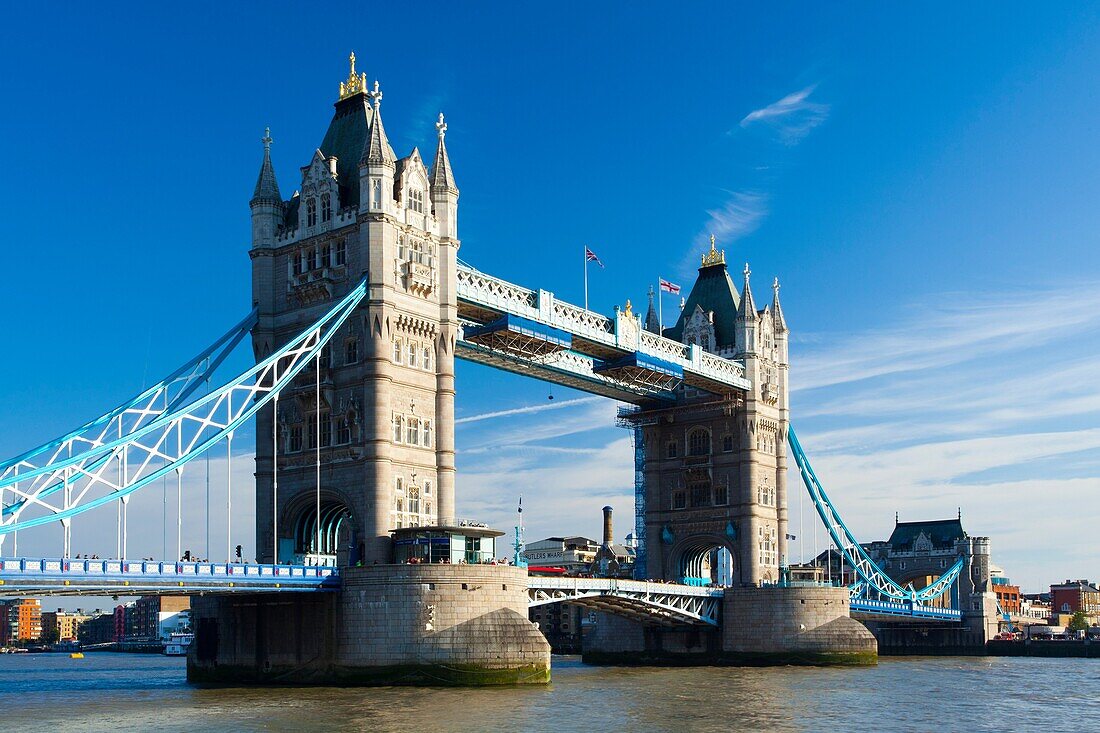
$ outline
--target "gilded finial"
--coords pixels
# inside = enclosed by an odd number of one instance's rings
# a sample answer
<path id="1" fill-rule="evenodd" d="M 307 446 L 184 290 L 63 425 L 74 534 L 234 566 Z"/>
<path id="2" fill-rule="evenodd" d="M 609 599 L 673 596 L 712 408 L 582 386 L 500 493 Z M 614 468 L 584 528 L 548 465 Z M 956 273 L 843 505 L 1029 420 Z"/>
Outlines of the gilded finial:
<path id="1" fill-rule="evenodd" d="M 348 79 L 340 84 L 340 94 L 339 99 L 344 99 L 358 93 L 366 92 L 366 74 L 362 73 L 357 75 L 355 67 L 356 56 L 353 51 L 349 56 L 350 71 Z"/>
<path id="2" fill-rule="evenodd" d="M 435 126 L 436 127 L 439 138 L 444 138 L 445 134 L 448 129 L 444 119 L 444 115 L 441 111 L 438 116 L 438 120 Z"/>
<path id="3" fill-rule="evenodd" d="M 716 250 L 715 237 L 712 233 L 709 238 L 710 244 L 710 251 L 701 256 L 701 266 L 706 267 L 714 265 L 725 265 L 725 255 L 724 250 L 720 251 Z"/>
<path id="4" fill-rule="evenodd" d="M 625 311 L 627 315 L 632 315 L 632 306 L 631 302 L 628 298 L 625 304 Z"/>

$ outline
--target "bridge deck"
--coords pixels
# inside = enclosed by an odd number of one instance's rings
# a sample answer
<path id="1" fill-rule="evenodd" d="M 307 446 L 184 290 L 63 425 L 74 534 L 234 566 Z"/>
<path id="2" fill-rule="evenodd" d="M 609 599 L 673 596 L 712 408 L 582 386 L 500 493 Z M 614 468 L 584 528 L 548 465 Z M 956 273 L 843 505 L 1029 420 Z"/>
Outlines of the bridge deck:
<path id="1" fill-rule="evenodd" d="M 189 595 L 199 593 L 229 594 L 243 592 L 306 592 L 331 591 L 339 589 L 339 577 L 335 567 L 253 564 L 67 559 L 0 559 L 0 596 L 111 595 Z"/>

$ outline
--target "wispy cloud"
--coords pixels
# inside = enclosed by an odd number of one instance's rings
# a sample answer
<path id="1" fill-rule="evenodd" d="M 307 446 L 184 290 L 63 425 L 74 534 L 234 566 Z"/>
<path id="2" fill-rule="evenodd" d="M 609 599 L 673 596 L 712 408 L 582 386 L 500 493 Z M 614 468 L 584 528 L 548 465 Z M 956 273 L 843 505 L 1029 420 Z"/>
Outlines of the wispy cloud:
<path id="1" fill-rule="evenodd" d="M 709 220 L 695 238 L 695 246 L 690 254 L 692 258 L 696 257 L 698 248 L 706 246 L 712 234 L 720 244 L 729 244 L 755 231 L 768 213 L 768 199 L 766 194 L 754 191 L 727 191 L 727 198 L 721 207 L 706 211 Z"/>
<path id="2" fill-rule="evenodd" d="M 584 404 L 602 401 L 606 398 L 593 396 L 560 401 L 490 412 L 455 419 L 455 425 L 476 422 L 503 417 L 507 417 L 524 414 L 532 414 Z"/>
<path id="3" fill-rule="evenodd" d="M 812 85 L 787 95 L 763 108 L 753 110 L 742 119 L 739 126 L 744 129 L 756 126 L 763 126 L 774 132 L 780 141 L 787 145 L 795 145 L 802 141 L 808 133 L 827 119 L 830 108 L 828 104 L 809 100 L 817 85 Z"/>
<path id="4" fill-rule="evenodd" d="M 962 507 L 968 532 L 992 536 L 994 560 L 1030 590 L 1039 590 L 1052 579 L 1088 573 L 1088 549 L 1065 539 L 1088 536 L 1095 516 L 1086 511 L 1046 511 L 1044 507 L 1087 507 L 1100 488 L 1100 369 L 1094 354 L 1100 339 L 1100 288 L 1096 282 L 1080 282 L 1002 293 L 931 294 L 906 317 L 889 326 L 841 334 L 812 334 L 793 345 L 791 385 L 799 389 L 793 418 L 818 473 L 856 535 L 871 541 L 889 534 L 895 509 L 909 519 L 933 519 L 953 515 L 956 506 Z M 817 522 L 800 492 L 792 494 L 792 516 L 800 514 L 799 503 L 805 503 L 805 536 Z"/>

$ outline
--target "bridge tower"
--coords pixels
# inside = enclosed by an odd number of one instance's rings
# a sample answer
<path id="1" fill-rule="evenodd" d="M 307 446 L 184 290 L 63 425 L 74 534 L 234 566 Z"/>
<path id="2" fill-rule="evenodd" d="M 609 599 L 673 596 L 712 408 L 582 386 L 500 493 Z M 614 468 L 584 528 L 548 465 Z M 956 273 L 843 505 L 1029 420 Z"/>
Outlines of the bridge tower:
<path id="1" fill-rule="evenodd" d="M 291 561 L 295 555 L 336 555 L 341 564 L 388 562 L 390 528 L 442 524 L 454 518 L 454 349 L 457 333 L 456 280 L 458 192 L 445 144 L 446 123 L 439 114 L 434 160 L 429 169 L 417 148 L 399 160 L 391 146 L 382 121 L 380 85 L 355 70 L 355 54 L 323 140 L 301 171 L 301 186 L 288 201 L 281 199 L 271 160 L 271 136 L 265 135 L 262 167 L 252 201 L 253 300 L 260 313 L 252 338 L 258 360 L 302 330 L 365 277 L 368 281 L 369 297 L 329 345 L 316 368 L 302 374 L 277 402 L 258 413 L 256 455 L 256 536 L 260 561 Z M 277 472 L 272 456 L 278 446 Z"/>
<path id="2" fill-rule="evenodd" d="M 712 237 L 710 251 L 702 256 L 699 274 L 677 322 L 663 334 L 708 352 L 743 362 L 753 390 L 716 395 L 685 387 L 678 389 L 674 405 L 648 404 L 622 416 L 635 430 L 639 494 L 644 494 L 645 563 L 639 572 L 650 578 L 724 580 L 726 561 L 730 563 L 729 581 L 737 585 L 779 580 L 780 567 L 787 564 L 786 432 L 789 418 L 788 395 L 788 331 L 779 300 L 778 281 L 773 286 L 773 303 L 758 311 L 751 291 L 749 267 L 745 267 L 740 294 L 728 274 L 724 251 L 716 251 Z"/>

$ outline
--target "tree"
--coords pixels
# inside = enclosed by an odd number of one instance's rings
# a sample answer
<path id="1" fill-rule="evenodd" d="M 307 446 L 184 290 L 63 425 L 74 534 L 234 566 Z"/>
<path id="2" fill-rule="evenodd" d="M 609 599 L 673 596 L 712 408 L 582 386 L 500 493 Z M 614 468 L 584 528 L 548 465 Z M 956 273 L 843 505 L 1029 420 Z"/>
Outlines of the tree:
<path id="1" fill-rule="evenodd" d="M 1067 631 L 1086 631 L 1089 627 L 1089 621 L 1084 611 L 1078 610 L 1072 616 L 1067 626 Z"/>

